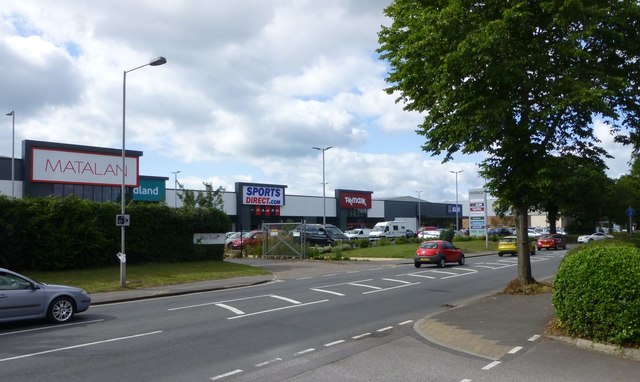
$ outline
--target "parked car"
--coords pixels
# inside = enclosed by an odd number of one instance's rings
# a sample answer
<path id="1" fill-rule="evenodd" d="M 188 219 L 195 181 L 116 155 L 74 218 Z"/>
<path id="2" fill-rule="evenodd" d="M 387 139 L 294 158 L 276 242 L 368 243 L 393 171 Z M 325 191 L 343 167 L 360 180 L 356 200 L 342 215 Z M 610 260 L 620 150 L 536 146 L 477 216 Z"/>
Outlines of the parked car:
<path id="1" fill-rule="evenodd" d="M 512 256 L 517 255 L 518 251 L 517 246 L 517 240 L 516 236 L 506 236 L 501 238 L 498 242 L 498 256 L 502 257 L 505 254 L 511 254 Z M 534 242 L 530 241 L 529 243 L 530 255 L 535 255 L 536 245 Z"/>
<path id="2" fill-rule="evenodd" d="M 241 232 L 230 232 L 226 234 L 225 245 L 225 247 L 230 248 L 234 240 L 239 238 L 241 234 Z"/>
<path id="3" fill-rule="evenodd" d="M 419 269 L 422 264 L 428 263 L 431 264 L 437 264 L 438 267 L 443 268 L 447 262 L 448 263 L 456 262 L 460 265 L 464 265 L 465 261 L 465 257 L 463 252 L 448 241 L 440 240 L 431 240 L 422 242 L 420 246 L 416 249 L 416 253 L 414 259 L 414 266 Z"/>
<path id="4" fill-rule="evenodd" d="M 501 236 L 506 236 L 513 235 L 513 233 L 510 229 L 502 227 L 500 228 L 492 228 L 488 230 L 488 234 L 490 235 Z"/>
<path id="5" fill-rule="evenodd" d="M 532 227 L 528 228 L 528 236 L 531 238 L 537 238 L 542 235 L 542 231 L 535 228 L 530 228 Z"/>
<path id="6" fill-rule="evenodd" d="M 559 234 L 544 234 L 539 237 L 536 244 L 537 250 L 548 249 L 566 249 L 566 242 L 564 236 Z"/>
<path id="7" fill-rule="evenodd" d="M 306 224 L 297 226 L 292 233 L 294 237 L 302 238 L 304 236 L 306 243 L 310 245 L 331 246 L 343 241 L 348 241 L 349 239 L 339 228 L 330 224 L 321 225 L 323 224 Z"/>
<path id="8" fill-rule="evenodd" d="M 417 237 L 417 233 L 410 229 L 406 229 L 406 237 L 409 238 L 415 238 Z"/>
<path id="9" fill-rule="evenodd" d="M 91 297 L 84 289 L 62 285 L 50 285 L 38 282 L 25 276 L 0 267 L 0 322 L 31 319 L 47 319 L 55 323 L 63 323 L 68 321 L 77 313 L 86 311 L 90 307 Z"/>
<path id="10" fill-rule="evenodd" d="M 418 233 L 418 237 L 422 239 L 438 239 L 440 238 L 440 234 L 441 230 L 436 227 L 426 226 L 428 227 L 423 227 Z"/>
<path id="11" fill-rule="evenodd" d="M 355 229 L 349 230 L 344 233 L 350 241 L 351 240 L 363 239 L 367 239 L 369 238 L 369 234 L 371 231 L 371 229 L 365 228 L 357 228 Z"/>
<path id="12" fill-rule="evenodd" d="M 602 232 L 595 232 L 595 233 L 588 235 L 583 235 L 578 237 L 577 242 L 580 243 L 587 243 L 591 241 L 613 239 L 613 236 L 606 234 Z"/>
<path id="13" fill-rule="evenodd" d="M 265 232 L 258 230 L 254 230 L 252 231 L 246 232 L 239 237 L 233 240 L 231 244 L 231 249 L 235 250 L 239 250 L 244 248 L 247 246 L 256 246 L 262 243 L 264 238 Z"/>

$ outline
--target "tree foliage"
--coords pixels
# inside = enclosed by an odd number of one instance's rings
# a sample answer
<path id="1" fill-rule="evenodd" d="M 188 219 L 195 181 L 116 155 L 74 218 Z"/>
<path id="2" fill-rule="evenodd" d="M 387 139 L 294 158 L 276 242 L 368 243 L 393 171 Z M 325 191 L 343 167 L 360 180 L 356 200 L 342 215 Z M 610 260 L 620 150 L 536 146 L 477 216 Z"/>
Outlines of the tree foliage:
<path id="1" fill-rule="evenodd" d="M 206 190 L 199 192 L 185 189 L 182 184 L 178 183 L 178 187 L 182 192 L 178 196 L 182 202 L 184 210 L 191 210 L 197 208 L 202 208 L 210 210 L 216 210 L 223 211 L 224 203 L 222 196 L 225 191 L 225 188 L 221 186 L 214 190 L 211 183 L 203 182 Z"/>
<path id="2" fill-rule="evenodd" d="M 636 0 L 568 0 L 564 1 L 494 0 L 483 1 L 451 0 L 396 0 L 384 10 L 393 23 L 379 32 L 381 58 L 390 64 L 387 93 L 398 95 L 407 110 L 424 113 L 424 119 L 416 131 L 426 139 L 422 149 L 434 155 L 444 155 L 444 162 L 452 159 L 455 153 L 485 153 L 488 157 L 479 165 L 490 192 L 511 206 L 516 215 L 519 247 L 519 278 L 525 282 L 533 282 L 527 247 L 527 212 L 540 203 L 537 187 L 538 176 L 549 156 L 577 155 L 601 164 L 608 154 L 600 145 L 593 128 L 594 115 L 608 124 L 621 141 L 633 142 L 639 124 L 638 75 L 640 8 Z"/>

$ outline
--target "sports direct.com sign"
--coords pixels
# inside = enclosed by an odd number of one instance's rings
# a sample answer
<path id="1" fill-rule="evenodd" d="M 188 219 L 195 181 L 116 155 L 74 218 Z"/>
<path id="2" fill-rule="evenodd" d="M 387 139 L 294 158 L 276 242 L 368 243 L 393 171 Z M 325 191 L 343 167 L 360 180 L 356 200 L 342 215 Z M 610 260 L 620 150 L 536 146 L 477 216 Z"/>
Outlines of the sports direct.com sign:
<path id="1" fill-rule="evenodd" d="M 248 205 L 259 205 L 284 206 L 284 188 L 279 187 L 259 186 L 243 186 L 243 204 Z"/>
<path id="2" fill-rule="evenodd" d="M 86 152 L 59 150 L 40 148 L 33 148 L 31 153 L 32 175 L 32 182 L 59 183 L 65 183 L 95 185 L 121 185 L 124 170 L 125 186 L 138 186 L 139 181 L 138 172 L 138 157 L 125 157 L 125 168 L 123 169 L 121 156 L 99 154 Z"/>

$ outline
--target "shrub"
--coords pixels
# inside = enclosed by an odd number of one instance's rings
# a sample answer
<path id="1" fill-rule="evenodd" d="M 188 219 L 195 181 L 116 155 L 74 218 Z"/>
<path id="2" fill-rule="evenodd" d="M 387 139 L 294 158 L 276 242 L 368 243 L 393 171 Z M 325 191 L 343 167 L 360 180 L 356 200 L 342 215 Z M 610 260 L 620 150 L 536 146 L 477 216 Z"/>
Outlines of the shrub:
<path id="1" fill-rule="evenodd" d="M 448 230 L 441 231 L 440 234 L 440 239 L 443 240 L 451 242 L 453 241 L 455 235 L 455 231 L 452 229 L 446 229 Z"/>
<path id="2" fill-rule="evenodd" d="M 369 239 L 358 239 L 355 244 L 358 248 L 367 248 L 371 246 L 371 243 Z"/>
<path id="3" fill-rule="evenodd" d="M 553 302 L 556 308 L 557 316 L 565 330 L 571 335 L 621 345 L 633 343 L 640 344 L 640 250 L 631 245 L 614 242 L 594 243 L 575 249 L 562 261 L 554 282 Z"/>

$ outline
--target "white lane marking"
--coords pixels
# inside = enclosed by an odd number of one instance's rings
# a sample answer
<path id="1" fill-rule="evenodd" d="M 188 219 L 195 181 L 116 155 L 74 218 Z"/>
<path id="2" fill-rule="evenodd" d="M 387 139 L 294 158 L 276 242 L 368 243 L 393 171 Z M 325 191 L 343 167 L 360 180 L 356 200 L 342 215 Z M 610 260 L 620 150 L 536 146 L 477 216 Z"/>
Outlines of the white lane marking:
<path id="1" fill-rule="evenodd" d="M 234 313 L 238 315 L 242 315 L 246 313 L 245 312 L 241 310 L 236 308 L 222 303 L 217 303 L 219 304 L 215 304 L 215 305 L 225 309 L 227 309 Z"/>
<path id="2" fill-rule="evenodd" d="M 296 353 L 294 354 L 297 355 L 301 355 L 315 351 L 315 348 L 310 348 L 303 350 Z"/>
<path id="3" fill-rule="evenodd" d="M 388 326 L 377 330 L 377 332 L 383 332 L 388 331 L 393 329 L 393 326 Z"/>
<path id="4" fill-rule="evenodd" d="M 370 336 L 372 334 L 369 332 L 365 333 L 359 335 L 353 336 L 351 338 L 355 340 L 366 337 L 366 336 Z"/>
<path id="5" fill-rule="evenodd" d="M 440 271 L 436 270 L 432 270 L 429 272 L 434 273 L 441 274 L 454 275 L 454 276 L 458 274 L 454 272 Z"/>
<path id="6" fill-rule="evenodd" d="M 63 324 L 57 324 L 52 326 L 48 326 L 37 328 L 28 329 L 8 332 L 6 333 L 0 333 L 0 337 L 5 336 L 16 334 L 28 333 L 29 332 L 39 331 L 57 328 L 69 326 L 74 326 L 84 324 L 100 322 L 104 321 L 104 319 L 98 319 L 94 320 L 78 322 Z"/>
<path id="7" fill-rule="evenodd" d="M 361 271 L 356 271 L 358 270 L 354 271 L 349 271 L 345 273 L 347 274 L 351 274 L 358 273 Z"/>
<path id="8" fill-rule="evenodd" d="M 217 380 L 224 378 L 240 373 L 244 372 L 243 371 L 242 369 L 236 369 L 236 370 L 226 373 L 215 376 L 210 378 L 210 380 L 214 381 Z"/>
<path id="9" fill-rule="evenodd" d="M 502 362 L 498 361 L 494 361 L 483 367 L 482 370 L 488 370 L 500 364 Z"/>
<path id="10" fill-rule="evenodd" d="M 348 285 L 357 286 L 359 286 L 372 289 L 378 290 L 383 289 L 383 288 L 366 284 L 362 284 L 355 282 L 351 283 L 348 283 Z"/>
<path id="11" fill-rule="evenodd" d="M 288 302 L 292 303 L 293 304 L 301 304 L 301 302 L 295 300 L 280 296 L 276 295 L 270 295 L 270 297 L 282 300 Z"/>
<path id="12" fill-rule="evenodd" d="M 334 341 L 323 345 L 325 347 L 329 347 L 334 346 L 338 344 L 344 343 L 346 341 L 344 340 L 336 340 L 338 341 Z"/>
<path id="13" fill-rule="evenodd" d="M 436 279 L 436 277 L 426 275 L 415 273 L 408 273 L 410 274 L 406 274 L 406 276 L 417 277 L 432 279 Z"/>
<path id="14" fill-rule="evenodd" d="M 334 273 L 333 273 L 331 274 L 325 274 L 320 277 L 329 277 L 338 275 Z"/>
<path id="15" fill-rule="evenodd" d="M 369 269 L 369 271 L 375 271 L 383 269 L 384 268 L 371 268 L 373 269 Z"/>
<path id="16" fill-rule="evenodd" d="M 234 299 L 230 300 L 226 300 L 215 302 L 211 302 L 191 305 L 173 308 L 169 308 L 168 311 L 175 311 L 179 310 L 196 308 L 201 307 L 214 305 L 223 304 L 230 302 L 242 301 L 261 298 L 265 297 L 269 297 L 272 295 L 259 295 L 255 296 L 250 296 L 250 297 Z"/>
<path id="17" fill-rule="evenodd" d="M 407 321 L 400 322 L 398 325 L 402 326 L 408 324 L 413 323 L 413 320 L 405 320 Z"/>
<path id="18" fill-rule="evenodd" d="M 542 336 L 539 335 L 535 335 L 531 337 L 527 340 L 530 342 L 533 342 L 537 340 Z"/>
<path id="19" fill-rule="evenodd" d="M 248 317 L 251 316 L 258 315 L 271 312 L 293 308 L 294 308 L 321 303 L 329 301 L 328 299 L 323 299 L 325 300 L 320 300 L 307 303 L 303 303 L 296 305 L 287 306 L 278 308 L 255 312 L 251 313 L 247 313 L 243 315 L 240 315 L 226 318 L 229 320 Z"/>
<path id="20" fill-rule="evenodd" d="M 392 279 L 386 278 L 382 278 L 382 280 L 394 282 L 405 284 L 410 284 L 411 282 L 403 280 Z"/>
<path id="21" fill-rule="evenodd" d="M 282 361 L 283 359 L 278 357 L 278 358 L 273 359 L 268 361 L 263 362 L 253 365 L 256 367 L 262 367 L 271 364 L 275 362 Z"/>
<path id="22" fill-rule="evenodd" d="M 523 349 L 523 347 L 519 346 L 513 348 L 507 353 L 510 354 L 514 354 Z"/>
<path id="23" fill-rule="evenodd" d="M 17 356 L 6 358 L 0 359 L 0 362 L 2 362 L 37 356 L 47 354 L 63 351 L 86 347 L 91 346 L 113 342 L 124 340 L 132 339 L 141 337 L 151 335 L 162 333 L 162 331 L 155 331 L 151 332 L 134 335 L 128 336 L 115 338 L 76 345 L 44 351 Z"/>
<path id="24" fill-rule="evenodd" d="M 296 280 L 305 280 L 313 278 L 311 277 L 303 277 L 299 278 L 296 278 Z"/>
<path id="25" fill-rule="evenodd" d="M 326 293 L 335 295 L 340 296 L 344 296 L 346 295 L 338 292 L 327 290 L 322 289 L 318 288 L 311 288 L 312 291 L 314 291 Z"/>
<path id="26" fill-rule="evenodd" d="M 456 273 L 455 275 L 443 277 L 441 278 L 442 280 L 455 277 L 466 276 L 476 273 L 478 273 L 478 271 L 473 269 L 467 268 L 461 269 L 463 268 L 459 269 L 456 269 L 462 272 L 460 273 Z"/>
<path id="27" fill-rule="evenodd" d="M 391 290 L 399 288 L 420 284 L 420 282 L 416 282 L 414 283 L 404 284 L 392 287 L 386 288 L 379 288 L 379 290 L 375 290 L 371 291 L 363 292 L 363 294 L 369 294 L 374 293 Z"/>
<path id="28" fill-rule="evenodd" d="M 459 382 L 472 382 L 472 380 L 470 379 L 464 379 Z"/>

